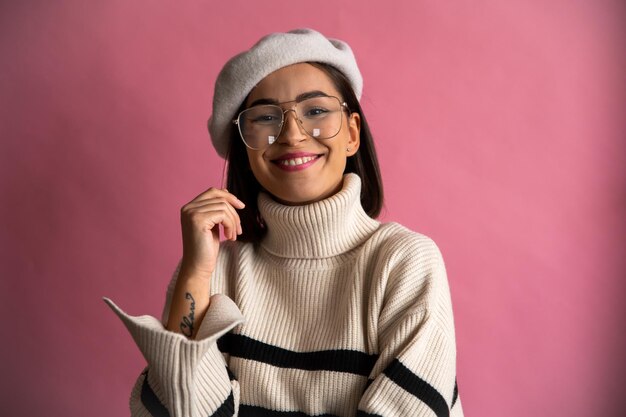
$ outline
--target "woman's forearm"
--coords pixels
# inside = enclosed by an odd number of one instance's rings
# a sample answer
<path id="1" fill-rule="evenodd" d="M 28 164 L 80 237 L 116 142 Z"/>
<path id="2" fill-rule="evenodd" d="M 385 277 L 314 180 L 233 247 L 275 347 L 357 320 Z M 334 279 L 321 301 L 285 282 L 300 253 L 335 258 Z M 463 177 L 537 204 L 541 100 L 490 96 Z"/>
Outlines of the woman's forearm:
<path id="1" fill-rule="evenodd" d="M 194 339 L 199 326 L 209 306 L 210 294 L 210 280 L 205 277 L 201 277 L 185 271 L 181 269 L 180 273 L 178 277 L 171 301 L 170 311 L 166 328 L 171 331 L 183 334 L 189 338 Z"/>

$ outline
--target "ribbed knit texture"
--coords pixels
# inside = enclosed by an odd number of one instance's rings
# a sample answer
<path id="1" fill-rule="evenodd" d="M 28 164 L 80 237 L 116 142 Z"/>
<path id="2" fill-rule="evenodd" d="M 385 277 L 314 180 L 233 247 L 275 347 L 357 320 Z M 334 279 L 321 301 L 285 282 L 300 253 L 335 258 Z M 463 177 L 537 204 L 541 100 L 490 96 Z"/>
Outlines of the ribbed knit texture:
<path id="1" fill-rule="evenodd" d="M 453 320 L 448 284 L 441 254 L 432 240 L 394 223 L 382 224 L 368 217 L 360 205 L 361 181 L 355 174 L 347 174 L 341 191 L 328 199 L 305 206 L 283 206 L 262 193 L 259 197 L 259 208 L 269 232 L 259 245 L 223 242 L 211 286 L 211 304 L 194 341 L 167 331 L 157 319 L 147 316 L 131 317 L 106 300 L 124 322 L 149 365 L 140 376 L 131 394 L 131 411 L 133 416 L 163 415 L 184 416 L 238 415 L 243 416 L 463 416 L 456 385 L 456 353 Z M 163 320 L 167 319 L 176 277 L 176 272 L 168 288 Z"/>

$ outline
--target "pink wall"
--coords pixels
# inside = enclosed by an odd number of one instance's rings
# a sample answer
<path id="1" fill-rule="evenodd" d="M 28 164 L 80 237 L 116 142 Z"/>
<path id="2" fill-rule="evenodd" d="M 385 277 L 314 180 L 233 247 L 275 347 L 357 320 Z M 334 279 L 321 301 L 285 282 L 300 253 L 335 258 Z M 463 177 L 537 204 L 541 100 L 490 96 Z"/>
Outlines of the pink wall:
<path id="1" fill-rule="evenodd" d="M 626 339 L 624 329 L 626 198 L 625 95 L 626 79 L 625 10 L 621 1 L 424 1 L 370 2 L 357 1 L 275 2 L 274 8 L 260 2 L 166 2 L 113 0 L 0 3 L 0 220 L 0 314 L 4 321 L 0 377 L 0 414 L 4 416 L 96 416 L 127 415 L 127 396 L 144 361 L 123 327 L 99 298 L 107 294 L 134 314 L 160 314 L 165 287 L 181 251 L 178 208 L 208 186 L 220 184 L 222 163 L 211 150 L 205 127 L 215 76 L 227 58 L 252 44 L 261 34 L 308 26 L 348 41 L 356 51 L 365 79 L 363 105 L 377 139 L 387 195 L 385 220 L 396 220 L 437 240 L 447 261 L 457 324 L 460 390 L 467 416 L 626 416 L 624 393 Z"/>

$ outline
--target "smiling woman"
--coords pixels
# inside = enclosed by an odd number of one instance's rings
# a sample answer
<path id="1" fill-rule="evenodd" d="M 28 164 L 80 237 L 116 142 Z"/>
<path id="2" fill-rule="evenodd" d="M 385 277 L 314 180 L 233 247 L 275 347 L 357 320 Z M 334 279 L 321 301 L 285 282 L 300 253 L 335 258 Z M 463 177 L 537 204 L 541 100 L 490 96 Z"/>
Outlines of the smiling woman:
<path id="1" fill-rule="evenodd" d="M 349 45 L 308 29 L 268 35 L 250 49 L 229 60 L 218 77 L 209 129 L 217 152 L 228 159 L 228 189 L 209 188 L 182 208 L 183 256 L 168 289 L 162 322 L 149 316 L 131 317 L 106 299 L 126 325 L 148 362 L 131 395 L 131 415 L 227 416 L 463 416 L 456 383 L 456 353 L 453 316 L 444 263 L 436 245 L 429 238 L 394 223 L 382 224 L 375 219 L 382 206 L 382 186 L 372 138 L 359 102 L 363 82 Z M 220 226 L 227 241 L 219 242 Z"/>

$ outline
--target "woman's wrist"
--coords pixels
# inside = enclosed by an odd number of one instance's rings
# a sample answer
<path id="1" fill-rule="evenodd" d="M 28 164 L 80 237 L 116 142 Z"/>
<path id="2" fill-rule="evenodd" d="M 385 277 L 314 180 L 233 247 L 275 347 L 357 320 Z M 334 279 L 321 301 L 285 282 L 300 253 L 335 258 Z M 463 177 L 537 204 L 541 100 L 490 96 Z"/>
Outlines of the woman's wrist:
<path id="1" fill-rule="evenodd" d="M 188 266 L 183 263 L 179 271 L 178 277 L 178 281 L 190 282 L 192 281 L 205 282 L 203 281 L 209 282 L 211 277 L 213 273 L 213 270 L 204 269 Z"/>

